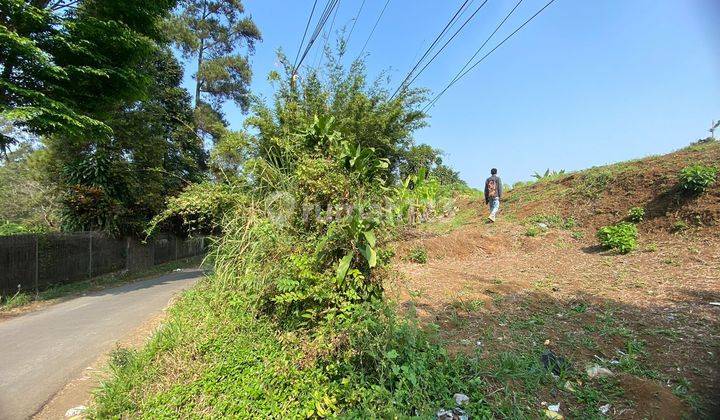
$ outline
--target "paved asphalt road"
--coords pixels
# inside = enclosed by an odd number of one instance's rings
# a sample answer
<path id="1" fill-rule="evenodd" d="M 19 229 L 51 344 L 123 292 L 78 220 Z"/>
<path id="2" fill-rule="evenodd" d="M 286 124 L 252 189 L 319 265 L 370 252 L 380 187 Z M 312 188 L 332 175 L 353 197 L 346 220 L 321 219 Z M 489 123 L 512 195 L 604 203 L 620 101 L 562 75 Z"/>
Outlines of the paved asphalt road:
<path id="1" fill-rule="evenodd" d="M 117 341 L 141 326 L 144 321 L 161 312 L 174 294 L 189 287 L 203 275 L 200 269 L 188 269 L 155 278 L 108 289 L 47 307 L 41 310 L 0 322 L 0 420 L 26 419 L 39 411 L 44 404 L 68 382 L 82 375 L 83 371 L 103 353 L 112 349 Z"/>

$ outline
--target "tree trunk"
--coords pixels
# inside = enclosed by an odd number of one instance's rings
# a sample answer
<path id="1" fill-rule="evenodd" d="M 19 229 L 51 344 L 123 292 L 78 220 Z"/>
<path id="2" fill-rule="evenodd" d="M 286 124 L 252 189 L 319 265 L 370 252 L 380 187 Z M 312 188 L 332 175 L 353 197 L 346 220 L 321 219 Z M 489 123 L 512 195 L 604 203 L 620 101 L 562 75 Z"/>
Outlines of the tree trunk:
<path id="1" fill-rule="evenodd" d="M 197 109 L 200 103 L 201 85 L 200 69 L 203 62 L 204 50 L 204 39 L 201 39 L 200 43 L 200 47 L 198 55 L 198 59 L 197 63 L 198 69 L 196 75 L 195 104 L 195 108 Z"/>
<path id="2" fill-rule="evenodd" d="M 200 103 L 201 84 L 200 71 L 203 60 L 204 52 L 205 38 L 204 37 L 200 39 L 200 45 L 198 55 L 196 78 L 195 101 L 195 108 L 197 109 Z M 203 20 L 207 18 L 207 2 L 204 0 L 203 5 L 202 18 Z"/>

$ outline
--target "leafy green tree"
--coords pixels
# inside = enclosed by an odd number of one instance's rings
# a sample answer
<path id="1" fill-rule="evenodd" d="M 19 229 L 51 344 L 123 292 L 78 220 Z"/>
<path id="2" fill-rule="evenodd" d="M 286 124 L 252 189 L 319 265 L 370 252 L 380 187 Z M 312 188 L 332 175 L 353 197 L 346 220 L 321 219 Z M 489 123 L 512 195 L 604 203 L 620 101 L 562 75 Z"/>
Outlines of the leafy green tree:
<path id="1" fill-rule="evenodd" d="M 461 179 L 458 171 L 453 170 L 450 166 L 443 164 L 439 164 L 432 170 L 431 175 L 439 181 L 441 185 L 466 187 L 467 185 L 465 181 Z"/>
<path id="2" fill-rule="evenodd" d="M 400 175 L 402 179 L 418 173 L 423 169 L 428 176 L 435 178 L 443 185 L 465 185 L 464 181 L 460 179 L 459 173 L 443 163 L 442 157 L 443 152 L 426 144 L 421 144 L 412 146 L 406 150 L 402 157 L 399 169 Z"/>
<path id="3" fill-rule="evenodd" d="M 412 145 L 404 155 L 399 167 L 401 179 L 411 175 L 418 173 L 423 167 L 429 175 L 436 165 L 442 164 L 442 152 L 426 144 Z"/>
<path id="4" fill-rule="evenodd" d="M 99 229 L 118 233 L 140 233 L 151 218 L 162 210 L 167 197 L 178 193 L 189 184 L 202 181 L 206 167 L 206 158 L 201 139 L 194 133 L 193 116 L 189 94 L 180 85 L 182 78 L 182 68 L 169 50 L 158 50 L 156 54 L 139 68 L 153 81 L 148 89 L 147 99 L 120 107 L 104 121 L 112 129 L 113 135 L 108 138 L 68 145 L 59 139 L 47 139 L 56 166 L 49 169 L 62 179 L 64 211 L 63 224 L 67 230 Z"/>
<path id="5" fill-rule="evenodd" d="M 244 112 L 249 108 L 250 100 L 249 85 L 252 73 L 247 57 L 238 52 L 245 46 L 249 54 L 253 52 L 255 42 L 261 40 L 260 32 L 250 17 L 243 17 L 245 10 L 241 0 L 181 0 L 178 14 L 170 21 L 169 30 L 175 42 L 186 58 L 195 60 L 197 64 L 197 71 L 195 75 L 195 107 L 199 108 L 202 103 L 212 104 L 212 109 L 218 110 L 224 101 L 233 100 Z"/>
<path id="6" fill-rule="evenodd" d="M 5 150 L 19 139 L 18 132 L 42 137 L 47 147 L 44 169 L 55 183 L 62 203 L 61 216 L 63 228 L 71 230 L 99 229 L 117 233 L 141 232 L 146 222 L 161 210 L 166 196 L 178 192 L 188 184 L 202 179 L 206 158 L 201 139 L 196 136 L 194 118 L 189 95 L 181 86 L 182 68 L 163 44 L 167 41 L 163 23 L 176 4 L 176 0 L 128 0 L 120 2 L 112 0 L 45 1 L 2 0 L 0 4 L 0 91 L 0 114 L 11 127 L 3 130 L 0 145 Z"/>
<path id="7" fill-rule="evenodd" d="M 174 6 L 175 0 L 146 1 L 142 0 L 82 0 L 78 2 L 3 0 L 0 5 L 0 116 L 30 133 L 43 136 L 56 134 L 72 137 L 110 135 L 110 128 L 102 122 L 104 115 L 124 102 L 132 102 L 144 96 L 148 78 L 137 70 L 137 65 L 155 49 L 155 41 L 162 35 L 158 23 Z M 0 141 L 4 149 L 18 138 L 4 134 Z"/>

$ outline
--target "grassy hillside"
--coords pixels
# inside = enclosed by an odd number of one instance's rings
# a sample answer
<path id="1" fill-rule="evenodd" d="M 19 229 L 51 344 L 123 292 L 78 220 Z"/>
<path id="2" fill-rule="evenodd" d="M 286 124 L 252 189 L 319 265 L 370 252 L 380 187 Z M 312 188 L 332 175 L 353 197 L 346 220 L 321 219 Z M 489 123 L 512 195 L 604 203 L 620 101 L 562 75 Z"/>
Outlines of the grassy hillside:
<path id="1" fill-rule="evenodd" d="M 594 228 L 624 220 L 632 207 L 641 207 L 645 209 L 645 218 L 638 226 L 643 231 L 676 231 L 687 227 L 716 228 L 720 222 L 720 182 L 716 182 L 706 194 L 698 195 L 685 194 L 680 188 L 679 176 L 682 169 L 693 164 L 720 165 L 720 142 L 710 142 L 693 145 L 666 155 L 649 157 L 546 178 L 536 182 L 517 186 L 506 196 L 507 212 L 521 220 L 535 215 L 551 214 L 573 219 L 583 227 Z"/>
<path id="2" fill-rule="evenodd" d="M 676 152 L 552 177 L 515 187 L 507 196 L 498 223 L 486 223 L 487 208 L 479 196 L 458 200 L 459 211 L 454 217 L 438 220 L 406 235 L 396 246 L 396 267 L 402 274 L 391 290 L 400 307 L 410 309 L 427 325 L 436 325 L 447 347 L 455 354 L 472 354 L 486 363 L 485 401 L 498 413 L 499 407 L 515 407 L 514 416 L 534 418 L 549 404 L 560 403 L 560 413 L 571 418 L 716 418 L 720 413 L 720 311 L 709 302 L 720 302 L 720 173 L 708 191 L 695 195 L 681 189 L 680 172 L 691 164 L 720 165 L 720 143 L 694 145 Z M 637 246 L 624 255 L 601 247 L 595 234 L 600 227 L 630 220 L 629 211 L 635 207 L 645 209 L 641 222 L 636 217 Z M 558 378 L 549 378 L 541 360 L 548 351 L 568 362 Z M 603 380 L 589 378 L 585 369 L 596 364 L 614 373 Z"/>

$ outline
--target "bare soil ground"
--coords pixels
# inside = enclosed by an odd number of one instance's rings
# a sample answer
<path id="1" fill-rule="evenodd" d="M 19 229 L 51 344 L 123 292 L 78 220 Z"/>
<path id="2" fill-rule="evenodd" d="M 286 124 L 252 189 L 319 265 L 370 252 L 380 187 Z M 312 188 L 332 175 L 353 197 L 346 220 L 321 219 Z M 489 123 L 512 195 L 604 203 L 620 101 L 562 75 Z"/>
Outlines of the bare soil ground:
<path id="1" fill-rule="evenodd" d="M 396 267 L 402 274 L 393 293 L 403 307 L 413 307 L 424 322 L 438 324 L 442 335 L 450 341 L 452 351 L 472 351 L 481 340 L 483 353 L 488 355 L 528 345 L 526 337 L 536 337 L 534 345 L 546 347 L 568 359 L 579 369 L 598 360 L 619 361 L 634 343 L 642 348 L 636 360 L 626 362 L 637 375 L 626 375 L 621 384 L 627 393 L 628 407 L 616 407 L 616 414 L 623 412 L 630 418 L 657 418 L 662 413 L 689 414 L 690 408 L 672 392 L 682 395 L 688 386 L 690 393 L 705 399 L 707 409 L 717 413 L 720 391 L 720 308 L 709 304 L 720 300 L 720 236 L 687 234 L 670 237 L 643 236 L 642 244 L 656 244 L 657 251 L 638 251 L 625 256 L 597 250 L 592 239 L 574 239 L 568 230 L 552 230 L 541 237 L 527 237 L 523 225 L 502 221 L 493 225 L 477 222 L 442 236 L 426 235 L 398 245 Z M 402 260 L 415 246 L 426 249 L 430 260 L 424 265 Z"/>
<path id="2" fill-rule="evenodd" d="M 429 232 L 426 226 L 408 232 L 396 245 L 395 267 L 400 273 L 397 280 L 389 289 L 402 309 L 416 312 L 423 323 L 437 325 L 452 352 L 476 352 L 487 359 L 504 353 L 538 353 L 548 350 L 567 359 L 576 372 L 584 373 L 586 366 L 597 363 L 613 370 L 615 385 L 604 398 L 612 403 L 608 414 L 614 418 L 679 418 L 686 416 L 720 419 L 720 308 L 710 302 L 720 302 L 720 186 L 703 196 L 679 202 L 670 176 L 689 159 L 703 159 L 692 152 L 684 151 L 654 160 L 639 184 L 627 184 L 637 169 L 634 162 L 617 175 L 634 192 L 633 199 L 609 201 L 602 194 L 592 203 L 573 195 L 579 189 L 572 179 L 582 179 L 586 174 L 573 174 L 549 187 L 562 192 L 565 202 L 554 208 L 552 196 L 538 197 L 544 190 L 537 184 L 510 195 L 504 216 L 496 224 L 487 224 L 485 204 L 473 199 L 459 203 L 466 223 L 458 228 L 450 219 L 433 222 Z M 632 205 L 645 205 L 650 217 L 640 225 L 639 249 L 625 256 L 598 248 L 594 233 L 599 225 L 620 221 Z M 558 383 L 527 399 L 540 410 L 543 402 L 562 401 L 566 415 L 587 401 Z M 555 213 L 573 220 L 571 225 L 550 227 L 535 237 L 527 236 L 528 228 L 538 223 L 527 218 Z M 423 248 L 429 257 L 426 264 L 409 262 L 409 253 Z M 498 389 L 513 388 L 513 383 L 498 383 Z M 449 233 L 440 234 L 443 225 L 454 226 Z M 675 229 L 680 219 L 687 227 Z M 566 212 L 551 213 L 565 206 Z M 718 154 L 720 148 L 714 147 L 711 153 Z"/>

